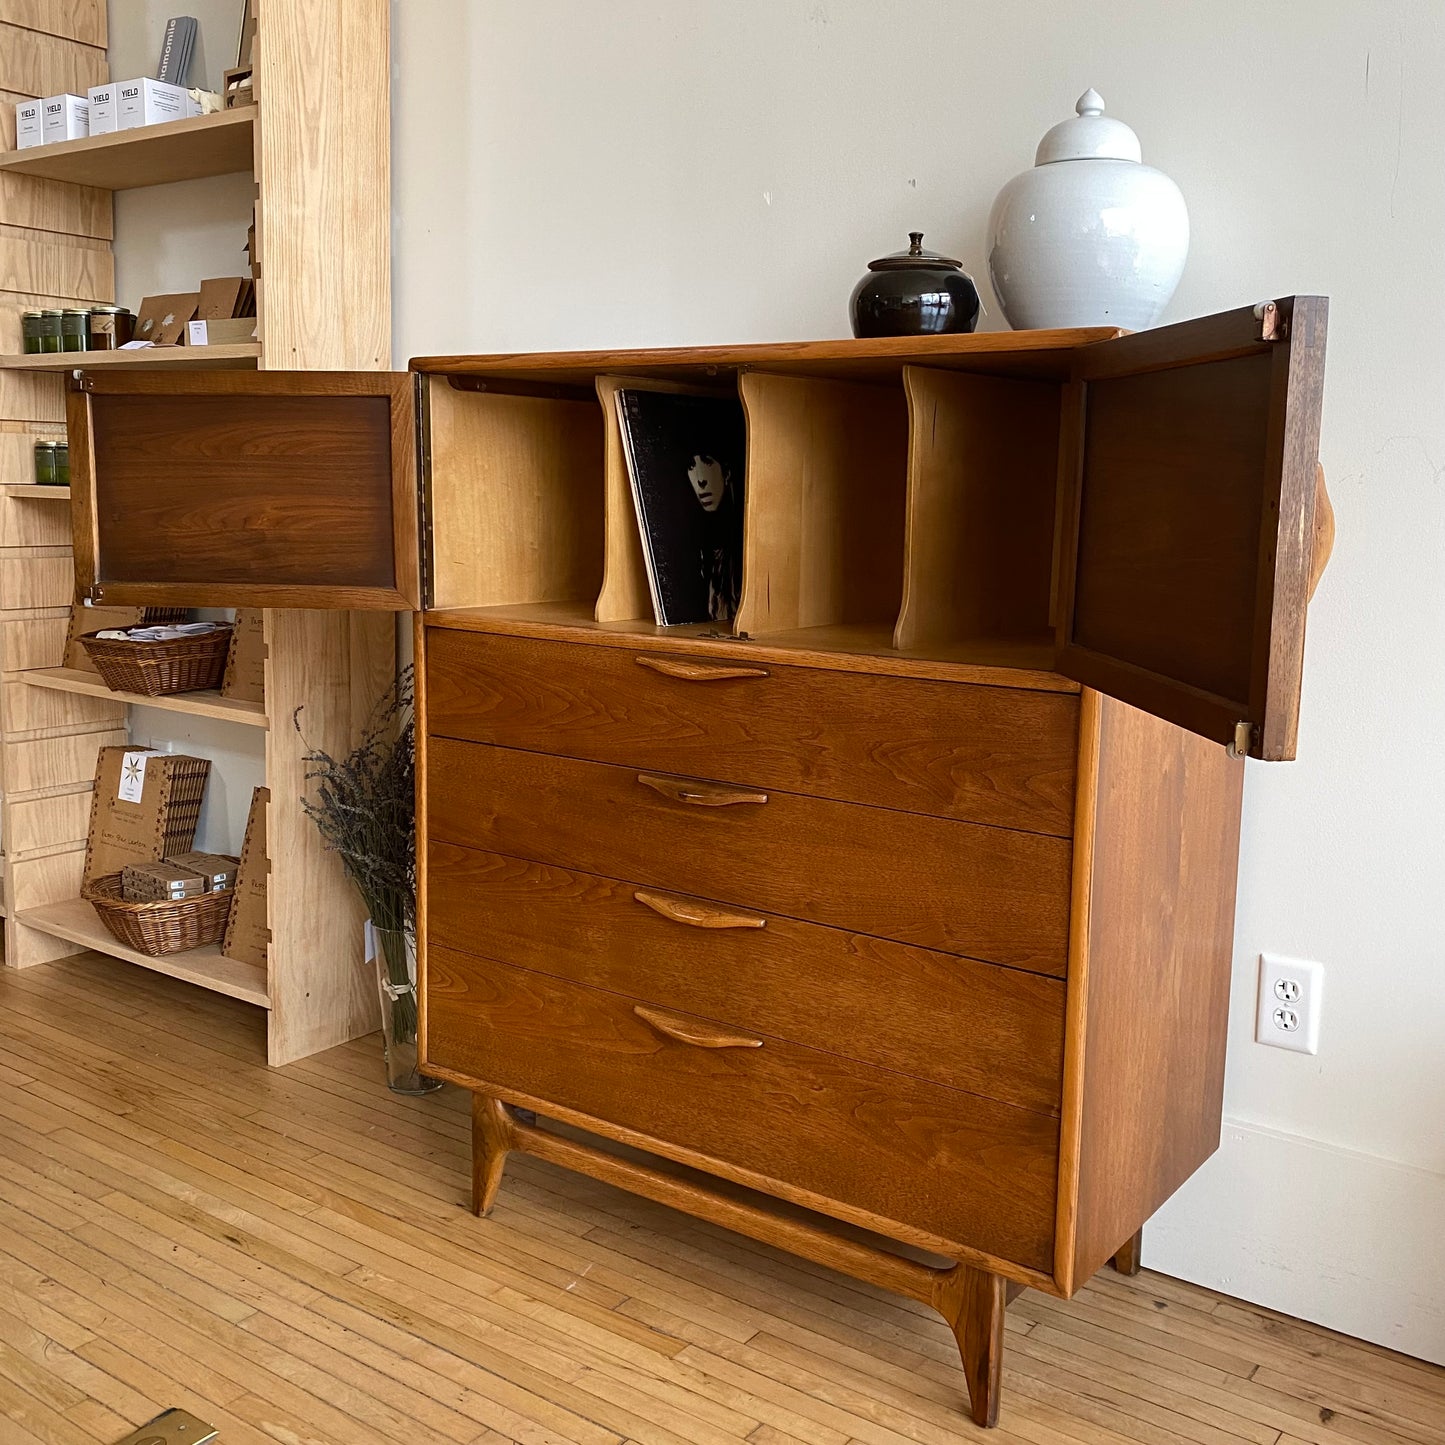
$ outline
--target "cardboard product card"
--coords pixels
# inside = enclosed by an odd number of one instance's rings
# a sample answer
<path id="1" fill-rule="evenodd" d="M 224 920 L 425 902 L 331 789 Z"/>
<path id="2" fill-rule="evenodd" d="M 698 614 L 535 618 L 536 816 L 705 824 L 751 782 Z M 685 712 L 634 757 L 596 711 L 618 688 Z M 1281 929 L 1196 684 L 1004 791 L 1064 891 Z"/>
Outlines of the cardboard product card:
<path id="1" fill-rule="evenodd" d="M 225 277 L 203 280 L 199 289 L 196 319 L 219 320 L 242 316 L 240 308 L 244 303 L 248 282 L 246 277 Z"/>
<path id="2" fill-rule="evenodd" d="M 260 704 L 264 702 L 264 667 L 266 655 L 262 609 L 238 609 L 220 691 L 224 698 Z"/>
<path id="3" fill-rule="evenodd" d="M 141 624 L 143 609 L 132 607 L 95 607 L 77 603 L 72 605 L 63 665 L 67 668 L 98 675 L 97 670 L 79 639 L 83 634 L 112 629 L 123 629 Z"/>
<path id="4" fill-rule="evenodd" d="M 135 340 L 149 342 L 160 345 L 180 344 L 188 323 L 195 315 L 199 299 L 198 293 L 176 294 L 144 297 L 137 315 L 134 333 Z"/>
<path id="5" fill-rule="evenodd" d="M 223 955 L 262 968 L 266 966 L 270 935 L 267 905 L 267 883 L 269 871 L 266 837 L 266 811 L 270 796 L 268 788 L 256 788 L 253 794 L 236 881 L 236 897 L 232 904 L 222 947 Z"/>
<path id="6" fill-rule="evenodd" d="M 141 747 L 109 746 L 99 749 L 84 867 L 84 882 L 123 871 L 127 865 L 154 863 L 191 850 L 210 764 L 208 760 Z"/>
<path id="7" fill-rule="evenodd" d="M 207 891 L 205 878 L 199 872 L 179 866 L 170 861 L 164 860 L 156 863 L 126 865 L 122 870 L 122 895 L 125 901 L 136 902 L 171 901 L 198 896 Z"/>

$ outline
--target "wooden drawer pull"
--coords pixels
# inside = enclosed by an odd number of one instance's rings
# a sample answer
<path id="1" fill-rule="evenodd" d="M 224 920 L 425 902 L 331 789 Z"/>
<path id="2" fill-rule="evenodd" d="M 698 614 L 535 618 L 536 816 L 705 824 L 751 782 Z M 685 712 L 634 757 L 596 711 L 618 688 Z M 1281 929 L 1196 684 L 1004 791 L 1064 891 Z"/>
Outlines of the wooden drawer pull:
<path id="1" fill-rule="evenodd" d="M 768 677 L 767 669 L 742 665 L 695 661 L 662 657 L 640 656 L 635 658 L 637 665 L 671 678 L 692 681 L 709 681 Z"/>
<path id="2" fill-rule="evenodd" d="M 739 804 L 765 804 L 769 796 L 765 793 L 706 781 L 673 777 L 640 772 L 636 777 L 639 783 L 672 800 L 703 807 L 718 807 Z"/>
<path id="3" fill-rule="evenodd" d="M 664 917 L 677 922 L 704 929 L 761 928 L 766 926 L 766 918 L 759 914 L 743 912 L 692 898 L 645 889 L 639 889 L 634 892 L 634 899 Z"/>
<path id="4" fill-rule="evenodd" d="M 747 1035 L 733 1033 L 719 1027 L 688 1019 L 679 1018 L 640 1004 L 634 1006 L 634 1013 L 659 1032 L 667 1037 L 698 1047 L 714 1049 L 735 1048 L 761 1048 L 763 1040 Z"/>

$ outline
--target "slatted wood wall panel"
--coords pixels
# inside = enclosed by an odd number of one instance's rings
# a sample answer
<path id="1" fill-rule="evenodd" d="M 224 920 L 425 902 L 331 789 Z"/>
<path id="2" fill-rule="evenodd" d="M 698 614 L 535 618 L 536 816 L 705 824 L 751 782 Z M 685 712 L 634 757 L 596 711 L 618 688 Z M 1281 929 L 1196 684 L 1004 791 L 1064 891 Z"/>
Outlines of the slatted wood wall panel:
<path id="1" fill-rule="evenodd" d="M 10 913 L 75 895 L 87 813 L 69 794 L 85 787 L 72 758 L 93 756 L 99 741 L 114 741 L 125 711 L 76 696 L 46 693 L 44 709 L 31 707 L 24 670 L 61 665 L 65 624 L 47 596 L 45 614 L 38 613 L 38 599 L 7 595 L 0 602 L 0 630 L 8 654 L 0 689 L 0 842 L 4 850 L 4 902 Z M 26 311 L 114 300 L 111 193 L 20 176 L 0 177 L 0 353 L 21 351 L 20 316 Z M 105 0 L 0 0 L 0 144 L 14 148 L 14 102 L 66 91 L 80 93 L 108 78 Z M 33 445 L 38 438 L 64 438 L 64 380 L 58 377 L 0 371 L 0 484 L 7 486 L 33 481 Z M 0 549 L 5 560 L 50 557 L 69 543 L 69 510 L 63 501 L 0 492 Z M 75 946 L 24 927 L 11 918 L 6 921 L 6 963 L 19 968 L 70 954 Z M 66 796 L 58 800 L 43 764 L 48 756 L 65 765 Z"/>

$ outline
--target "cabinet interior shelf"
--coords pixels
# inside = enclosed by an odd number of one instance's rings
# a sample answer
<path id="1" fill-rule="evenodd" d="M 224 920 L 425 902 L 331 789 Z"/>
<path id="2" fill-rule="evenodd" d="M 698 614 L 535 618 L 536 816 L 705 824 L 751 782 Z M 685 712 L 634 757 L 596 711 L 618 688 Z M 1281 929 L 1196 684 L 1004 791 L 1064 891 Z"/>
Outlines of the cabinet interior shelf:
<path id="1" fill-rule="evenodd" d="M 145 370 L 175 367 L 194 369 L 232 369 L 253 368 L 258 365 L 261 349 L 257 341 L 214 345 L 141 348 L 130 350 L 75 352 L 0 356 L 0 370 L 18 370 L 52 373 L 66 373 L 79 370 Z"/>
<path id="2" fill-rule="evenodd" d="M 91 904 L 79 898 L 22 911 L 17 917 L 17 922 L 79 945 L 265 1008 L 270 1006 L 264 970 L 250 964 L 225 957 L 216 944 L 154 958 L 118 942 L 103 925 Z"/>
<path id="3" fill-rule="evenodd" d="M 191 118 L 0 154 L 0 171 L 112 190 L 124 190 L 252 170 L 253 162 L 253 123 L 257 108 L 253 105 Z"/>
<path id="4" fill-rule="evenodd" d="M 264 728 L 270 725 L 262 704 L 222 697 L 218 691 L 208 690 L 153 697 L 136 693 L 115 691 L 107 687 L 99 676 L 79 669 L 56 668 L 28 670 L 21 675 L 27 684 L 53 690 L 109 699 L 119 703 L 150 707 Z"/>
<path id="5" fill-rule="evenodd" d="M 69 501 L 71 494 L 70 486 L 44 485 L 33 483 L 13 483 L 0 485 L 0 491 L 6 496 L 22 499 L 53 500 Z"/>

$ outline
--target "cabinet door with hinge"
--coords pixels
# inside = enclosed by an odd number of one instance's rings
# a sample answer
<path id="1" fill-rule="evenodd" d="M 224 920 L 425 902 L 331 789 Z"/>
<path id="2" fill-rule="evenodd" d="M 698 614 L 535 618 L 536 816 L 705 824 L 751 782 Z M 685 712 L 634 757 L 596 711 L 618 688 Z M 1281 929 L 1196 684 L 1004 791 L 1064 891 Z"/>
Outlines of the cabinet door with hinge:
<path id="1" fill-rule="evenodd" d="M 115 604 L 412 610 L 420 607 L 414 382 L 405 372 L 150 372 L 82 374 L 69 399 L 76 581 L 80 596 Z"/>
<path id="2" fill-rule="evenodd" d="M 1294 757 L 1306 612 L 1316 545 L 1316 478 L 1327 308 L 1326 298 L 1299 296 L 1079 348 L 1067 393 L 1062 434 L 1057 618 L 1059 670 L 1087 685 L 1260 759 Z"/>

